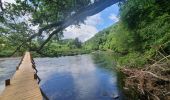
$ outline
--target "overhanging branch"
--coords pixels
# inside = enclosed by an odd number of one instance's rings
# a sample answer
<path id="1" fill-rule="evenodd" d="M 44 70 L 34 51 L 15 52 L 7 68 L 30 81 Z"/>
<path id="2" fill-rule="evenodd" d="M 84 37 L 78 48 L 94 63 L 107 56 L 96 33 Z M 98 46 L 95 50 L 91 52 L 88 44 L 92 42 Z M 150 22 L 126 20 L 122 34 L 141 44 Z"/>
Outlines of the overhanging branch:
<path id="1" fill-rule="evenodd" d="M 0 7 L 3 12 L 4 10 L 2 0 L 0 0 Z"/>
<path id="2" fill-rule="evenodd" d="M 18 50 L 27 42 L 31 41 L 34 38 L 38 36 L 41 36 L 43 32 L 44 31 L 52 28 L 59 27 L 61 28 L 58 28 L 56 31 L 56 32 L 50 34 L 46 41 L 40 46 L 39 50 L 41 50 L 44 45 L 50 40 L 52 36 L 58 32 L 62 31 L 63 30 L 67 27 L 71 25 L 75 24 L 76 21 L 84 20 L 86 17 L 94 15 L 98 13 L 108 7 L 118 2 L 122 1 L 124 0 L 99 0 L 99 1 L 92 4 L 83 8 L 78 11 L 73 15 L 70 18 L 66 19 L 63 21 L 58 22 L 58 21 L 48 25 L 42 28 L 37 32 L 39 33 L 34 34 L 27 39 L 27 40 L 20 44 L 12 54 L 12 55 Z M 62 27 L 60 27 L 61 25 Z"/>

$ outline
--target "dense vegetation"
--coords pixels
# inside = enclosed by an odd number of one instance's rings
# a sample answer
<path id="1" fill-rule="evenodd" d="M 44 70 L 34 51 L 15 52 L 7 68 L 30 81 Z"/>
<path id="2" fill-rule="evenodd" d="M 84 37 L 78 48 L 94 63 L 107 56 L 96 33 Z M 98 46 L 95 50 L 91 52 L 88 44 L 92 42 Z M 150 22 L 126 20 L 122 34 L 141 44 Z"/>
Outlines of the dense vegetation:
<path id="1" fill-rule="evenodd" d="M 67 56 L 80 54 L 89 53 L 89 51 L 88 50 L 84 50 L 82 49 L 82 45 L 81 40 L 80 42 L 78 38 L 74 38 L 76 39 L 65 39 L 58 41 L 54 39 L 55 40 L 50 40 L 47 44 L 39 53 L 41 56 L 49 56 L 53 57 L 62 56 Z"/>
<path id="2" fill-rule="evenodd" d="M 170 0 L 128 0 L 125 2 L 120 4 L 120 21 L 114 25 L 102 31 L 97 34 L 92 38 L 85 43 L 83 47 L 88 50 L 110 50 L 114 52 L 114 58 L 117 62 L 117 66 L 121 66 L 120 70 L 126 75 L 125 86 L 128 90 L 132 90 L 128 88 L 135 89 L 140 95 L 130 91 L 128 93 L 136 97 L 132 99 L 151 100 L 169 100 L 170 80 L 169 81 L 170 73 L 170 27 Z"/>
<path id="3" fill-rule="evenodd" d="M 128 1 L 120 5 L 120 21 L 114 25 L 102 31 L 97 34 L 92 38 L 85 43 L 84 48 L 88 49 L 89 50 L 113 50 L 116 54 L 117 52 L 119 57 L 117 59 L 120 65 L 124 65 L 134 67 L 138 67 L 143 66 L 143 65 L 148 63 L 152 63 L 157 60 L 169 55 L 170 53 L 170 6 L 170 2 L 166 0 L 128 0 Z"/>
<path id="4" fill-rule="evenodd" d="M 114 52 L 114 57 L 117 62 L 117 66 L 125 66 L 123 71 L 128 74 L 130 80 L 125 83 L 128 85 L 132 85 L 133 83 L 144 96 L 143 99 L 158 99 L 167 100 L 170 98 L 166 95 L 169 95 L 170 85 L 170 79 L 169 81 L 170 73 L 170 60 L 169 62 L 170 54 L 170 0 L 16 0 L 15 4 L 6 3 L 2 4 L 1 0 L 0 1 L 0 56 L 10 56 L 11 54 L 20 55 L 26 50 L 29 50 L 41 54 L 39 55 L 50 56 L 72 55 L 76 54 L 85 53 L 89 51 L 104 50 Z M 119 2 L 120 8 L 120 21 L 108 28 L 100 32 L 93 37 L 82 45 L 78 39 L 69 39 L 63 40 L 61 39 L 63 32 L 65 28 L 71 25 L 78 25 L 83 22 L 89 16 L 96 14 L 101 11 L 108 7 L 117 2 Z M 140 68 L 139 70 L 135 69 L 125 69 L 128 68 Z"/>
<path id="5" fill-rule="evenodd" d="M 1 56 L 5 56 L 9 55 L 18 54 L 28 49 L 35 52 L 40 53 L 42 53 L 42 49 L 46 47 L 48 42 L 52 42 L 51 41 L 55 36 L 56 40 L 61 40 L 62 35 L 65 28 L 71 25 L 79 25 L 79 24 L 84 22 L 85 19 L 89 16 L 90 16 L 94 15 L 115 3 L 122 0 L 49 0 L 14 0 L 17 2 L 15 3 L 9 3 L 5 2 L 5 3 L 0 0 L 0 39 L 1 51 Z M 41 41 L 38 40 L 40 39 Z"/>
<path id="6" fill-rule="evenodd" d="M 55 38 L 54 38 L 50 40 L 42 50 L 37 52 L 33 52 L 34 56 L 47 56 L 54 57 L 63 56 L 68 55 L 66 56 L 80 54 L 89 53 L 89 51 L 88 50 L 84 50 L 82 49 L 82 45 L 81 41 L 77 38 L 73 39 L 66 39 L 58 40 Z M 1 37 L 0 40 L 1 45 L 0 46 L 0 57 L 5 57 L 10 56 L 10 54 L 14 51 L 16 46 L 14 42 L 10 42 L 9 40 L 4 37 Z M 42 39 L 39 39 L 32 41 L 31 44 L 30 44 L 26 46 L 31 46 L 33 48 L 37 48 L 42 41 L 43 43 L 43 40 Z M 19 56 L 24 55 L 21 53 L 25 52 L 26 48 L 24 49 L 20 49 L 15 55 L 15 56 Z"/>

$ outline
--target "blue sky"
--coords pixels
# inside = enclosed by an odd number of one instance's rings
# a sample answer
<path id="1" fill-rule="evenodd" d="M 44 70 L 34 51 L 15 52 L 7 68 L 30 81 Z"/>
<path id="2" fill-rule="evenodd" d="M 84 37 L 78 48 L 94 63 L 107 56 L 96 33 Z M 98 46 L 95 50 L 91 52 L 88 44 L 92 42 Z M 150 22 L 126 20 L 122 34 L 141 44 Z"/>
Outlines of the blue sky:
<path id="1" fill-rule="evenodd" d="M 117 4 L 113 5 L 112 6 L 105 9 L 104 11 L 100 12 L 101 16 L 101 17 L 103 20 L 104 21 L 100 24 L 96 25 L 97 29 L 99 30 L 103 30 L 103 29 L 108 27 L 113 24 L 119 20 L 118 16 L 119 12 L 119 8 Z"/>
<path id="2" fill-rule="evenodd" d="M 85 22 L 87 24 L 80 24 L 80 27 L 79 28 L 75 26 L 69 26 L 64 32 L 64 38 L 74 38 L 78 37 L 81 41 L 85 41 L 91 38 L 92 37 L 98 32 L 110 26 L 119 21 L 119 16 L 118 18 L 119 13 L 119 9 L 118 4 L 116 4 L 112 5 L 113 6 L 107 8 L 101 12 L 95 15 L 88 17 Z"/>
<path id="3" fill-rule="evenodd" d="M 119 21 L 119 16 L 118 18 L 119 13 L 119 9 L 118 4 L 115 4 L 109 7 L 97 14 L 89 17 L 85 20 L 85 24 L 80 24 L 80 27 L 72 26 L 67 27 L 63 33 L 65 39 L 66 38 L 73 38 L 73 39 L 77 37 L 82 41 L 85 41 L 91 38 L 92 37 L 98 32 L 104 29 L 105 28 L 110 27 L 108 26 L 112 25 L 118 21 Z M 2 0 L 2 2 L 8 2 L 13 3 L 16 1 L 14 0 Z M 36 26 L 35 29 L 37 29 Z"/>

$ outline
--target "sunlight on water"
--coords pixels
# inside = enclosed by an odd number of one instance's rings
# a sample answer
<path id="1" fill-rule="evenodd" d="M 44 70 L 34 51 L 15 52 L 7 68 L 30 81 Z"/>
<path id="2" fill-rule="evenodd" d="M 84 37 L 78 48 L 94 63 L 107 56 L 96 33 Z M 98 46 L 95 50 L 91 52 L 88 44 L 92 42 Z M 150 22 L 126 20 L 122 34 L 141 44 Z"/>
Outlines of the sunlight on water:
<path id="1" fill-rule="evenodd" d="M 70 56 L 55 58 L 35 58 L 36 65 L 38 70 L 38 74 L 42 81 L 41 80 L 40 86 L 47 96 L 48 96 L 50 100 L 113 100 L 114 96 L 119 96 L 118 100 L 122 100 L 123 95 L 117 84 L 117 73 L 114 71 L 110 71 L 104 67 L 108 66 L 104 64 L 100 61 L 100 63 L 94 60 L 96 60 L 90 55 L 79 55 L 77 56 Z M 19 62 L 19 58 L 15 58 L 17 59 L 6 59 L 2 61 L 0 61 L 0 89 L 1 93 L 4 88 L 4 81 L 9 78 L 13 75 L 16 69 L 16 66 Z M 112 67 L 114 67 L 113 64 Z"/>
<path id="2" fill-rule="evenodd" d="M 94 63 L 94 61 L 90 55 L 79 55 L 77 56 L 64 57 L 56 58 L 39 58 L 35 59 L 37 67 L 39 71 L 38 74 L 42 80 L 40 85 L 43 90 L 50 99 L 51 100 L 102 100 L 113 100 L 114 95 L 115 96 L 120 95 L 121 91 L 118 89 L 117 82 L 116 71 L 115 73 L 102 68 L 101 69 L 99 64 Z"/>

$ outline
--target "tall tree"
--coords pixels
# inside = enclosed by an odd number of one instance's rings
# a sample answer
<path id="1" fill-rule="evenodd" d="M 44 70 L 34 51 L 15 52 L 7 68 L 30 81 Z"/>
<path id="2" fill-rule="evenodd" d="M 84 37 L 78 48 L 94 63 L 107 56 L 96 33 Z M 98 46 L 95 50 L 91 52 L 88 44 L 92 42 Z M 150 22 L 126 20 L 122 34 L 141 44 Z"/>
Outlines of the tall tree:
<path id="1" fill-rule="evenodd" d="M 3 27 L 1 25 L 2 33 L 5 34 L 12 34 L 11 30 L 12 31 L 18 33 L 18 32 L 22 33 L 26 33 L 22 39 L 22 42 L 19 42 L 18 46 L 15 51 L 14 53 L 26 44 L 27 44 L 33 39 L 37 37 L 42 37 L 45 33 L 47 37 L 46 39 L 40 46 L 36 51 L 37 51 L 41 50 L 48 41 L 55 35 L 61 36 L 58 34 L 60 33 L 67 27 L 71 25 L 79 25 L 79 23 L 83 23 L 85 19 L 89 16 L 91 16 L 120 1 L 123 1 L 121 0 L 71 0 L 16 0 L 16 4 L 13 4 L 5 3 L 5 8 L 2 12 L 1 19 L 1 23 Z M 37 27 L 38 31 L 32 28 Z"/>

